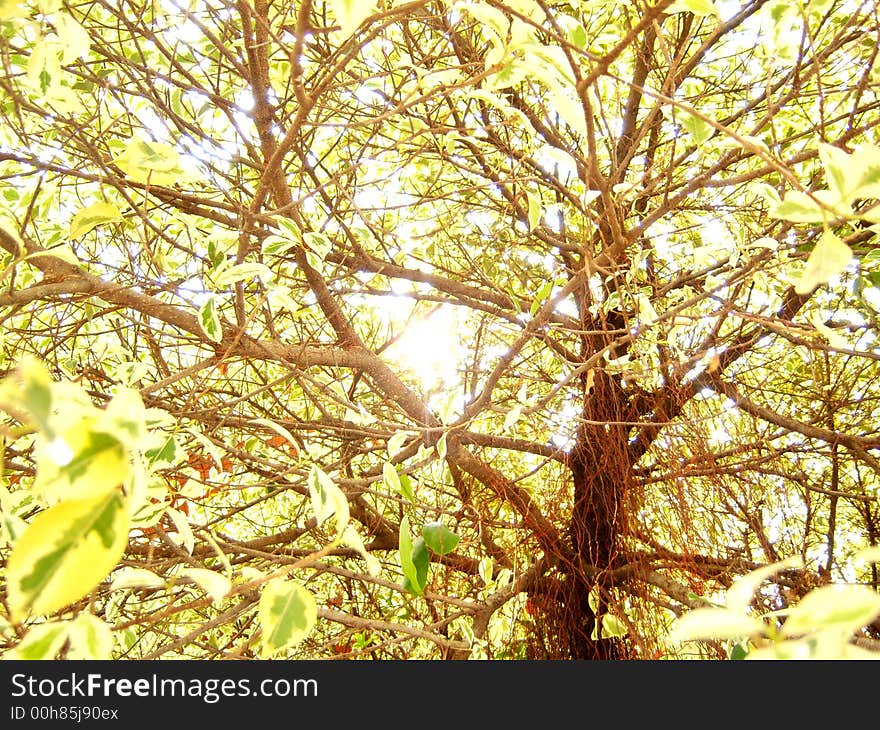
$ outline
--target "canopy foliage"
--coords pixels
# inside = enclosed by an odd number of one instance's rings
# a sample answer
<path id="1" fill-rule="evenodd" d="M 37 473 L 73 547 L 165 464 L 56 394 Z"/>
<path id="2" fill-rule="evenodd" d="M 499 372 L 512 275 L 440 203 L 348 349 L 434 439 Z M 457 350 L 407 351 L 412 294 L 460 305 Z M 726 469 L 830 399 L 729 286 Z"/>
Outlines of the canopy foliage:
<path id="1" fill-rule="evenodd" d="M 880 540 L 880 386 L 878 382 L 880 138 L 877 4 L 858 0 L 562 0 L 297 0 L 1 0 L 0 5 L 0 208 L 3 438 L 0 645 L 12 656 L 148 658 L 603 658 L 852 655 L 879 640 L 876 552 L 860 552 Z M 799 605 L 779 635 L 780 614 Z M 797 641 L 817 629 L 826 642 Z"/>

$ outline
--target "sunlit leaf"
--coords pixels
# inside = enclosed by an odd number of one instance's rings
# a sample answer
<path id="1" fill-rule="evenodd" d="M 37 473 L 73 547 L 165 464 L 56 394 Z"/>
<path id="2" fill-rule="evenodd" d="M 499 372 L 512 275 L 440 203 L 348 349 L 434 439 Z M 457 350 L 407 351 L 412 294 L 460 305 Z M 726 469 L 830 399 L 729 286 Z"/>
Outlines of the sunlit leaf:
<path id="1" fill-rule="evenodd" d="M 167 508 L 165 512 L 171 520 L 176 529 L 176 533 L 169 534 L 170 538 L 183 547 L 191 554 L 193 550 L 195 541 L 194 534 L 186 516 L 177 509 Z"/>
<path id="2" fill-rule="evenodd" d="M 6 21 L 24 17 L 28 14 L 23 0 L 0 0 L 0 21 Z"/>
<path id="3" fill-rule="evenodd" d="M 349 507 L 347 498 L 331 477 L 314 464 L 310 471 L 308 483 L 313 510 L 318 524 L 322 524 L 326 520 L 335 515 L 335 523 L 337 534 L 342 535 L 349 520 Z"/>
<path id="4" fill-rule="evenodd" d="M 295 646 L 304 640 L 313 629 L 317 621 L 317 604 L 313 595 L 303 586 L 295 582 L 282 579 L 273 579 L 264 586 L 260 598 L 258 614 L 262 632 L 261 653 L 264 658 L 269 658 L 280 652 Z"/>
<path id="5" fill-rule="evenodd" d="M 601 616 L 594 625 L 591 637 L 593 640 L 614 638 L 624 636 L 628 633 L 629 630 L 625 623 L 615 616 L 611 614 L 606 614 Z"/>
<path id="6" fill-rule="evenodd" d="M 718 639 L 737 638 L 761 633 L 765 628 L 762 622 L 737 610 L 722 608 L 698 608 L 685 613 L 676 621 L 670 636 L 671 640 L 680 642 L 688 640 L 705 639 Z"/>
<path id="7" fill-rule="evenodd" d="M 668 7 L 665 12 L 669 13 L 690 12 L 697 16 L 704 16 L 713 15 L 721 18 L 720 12 L 712 0 L 677 0 L 673 4 Z"/>
<path id="8" fill-rule="evenodd" d="M 80 58 L 85 58 L 90 48 L 91 43 L 89 35 L 85 28 L 68 13 L 58 13 L 53 16 L 53 23 L 62 47 L 61 64 L 66 65 L 72 63 Z"/>
<path id="9" fill-rule="evenodd" d="M 84 420 L 80 426 L 67 429 L 50 442 L 42 443 L 37 451 L 38 463 L 37 477 L 33 488 L 52 502 L 71 497 L 80 498 L 98 496 L 121 485 L 129 475 L 130 467 L 127 449 L 119 439 L 108 433 L 95 429 L 95 420 Z"/>
<path id="10" fill-rule="evenodd" d="M 387 443 L 387 451 L 389 458 L 393 458 L 398 453 L 409 436 L 409 434 L 405 431 L 396 431 L 389 439 Z"/>
<path id="11" fill-rule="evenodd" d="M 682 125 L 693 138 L 697 145 L 701 145 L 711 137 L 715 131 L 712 125 L 699 117 L 678 108 L 676 112 Z"/>
<path id="12" fill-rule="evenodd" d="M 93 499 L 67 500 L 38 514 L 17 542 L 7 565 L 8 596 L 13 618 L 19 621 L 28 614 L 49 614 L 87 595 L 110 572 L 120 558 L 128 540 L 129 517 L 121 495 L 116 491 Z"/>
<path id="13" fill-rule="evenodd" d="M 528 212 L 528 220 L 529 230 L 534 230 L 539 224 L 544 211 L 539 197 L 534 193 L 530 191 L 527 192 Z"/>
<path id="14" fill-rule="evenodd" d="M 791 557 L 752 571 L 737 579 L 726 592 L 726 604 L 728 608 L 745 610 L 750 604 L 755 593 L 763 582 L 782 571 L 788 569 L 801 567 L 803 563 L 798 557 Z"/>
<path id="15" fill-rule="evenodd" d="M 89 613 L 83 612 L 67 625 L 67 633 L 70 643 L 66 658 L 70 660 L 101 660 L 110 659 L 115 642 L 111 627 L 103 620 Z"/>
<path id="16" fill-rule="evenodd" d="M 165 586 L 165 580 L 151 571 L 143 568 L 138 568 L 126 566 L 114 572 L 109 588 L 110 591 L 134 588 L 161 588 Z"/>
<path id="17" fill-rule="evenodd" d="M 359 27 L 364 20 L 375 12 L 375 0 L 328 0 L 328 5 L 332 10 L 333 14 L 340 23 L 342 32 L 344 36 L 349 36 Z"/>
<path id="18" fill-rule="evenodd" d="M 209 296 L 199 308 L 199 324 L 206 335 L 213 341 L 218 343 L 222 341 L 223 335 L 222 328 L 217 309 L 216 299 Z"/>
<path id="19" fill-rule="evenodd" d="M 843 273 L 852 259 L 853 253 L 849 246 L 830 231 L 825 231 L 815 246 L 807 260 L 805 268 L 795 285 L 795 289 L 798 294 L 808 294 L 818 286 L 826 284 L 834 277 Z"/>
<path id="20" fill-rule="evenodd" d="M 188 567 L 183 569 L 180 574 L 193 580 L 211 599 L 214 604 L 219 603 L 227 594 L 231 587 L 231 581 L 224 575 L 215 571 L 206 569 Z"/>
<path id="21" fill-rule="evenodd" d="M 46 660 L 55 658 L 66 640 L 68 635 L 68 622 L 50 622 L 31 626 L 22 641 L 3 657 L 10 660 Z"/>
<path id="22" fill-rule="evenodd" d="M 880 545 L 874 545 L 860 550 L 854 557 L 854 561 L 867 563 L 874 562 L 880 563 Z"/>
<path id="23" fill-rule="evenodd" d="M 70 231 L 69 235 L 72 240 L 79 238 L 98 226 L 103 224 L 122 220 L 122 215 L 118 207 L 110 203 L 102 203 L 92 204 L 75 215 L 70 224 Z"/>
<path id="24" fill-rule="evenodd" d="M 503 426 L 504 430 L 509 430 L 518 422 L 522 415 L 523 408 L 522 404 L 517 404 L 507 412 Z"/>
<path id="25" fill-rule="evenodd" d="M 799 191 L 789 191 L 781 201 L 771 208 L 770 215 L 774 217 L 794 222 L 817 223 L 824 221 L 826 215 L 821 206 L 806 194 Z"/>
<path id="26" fill-rule="evenodd" d="M 214 278 L 215 283 L 219 286 L 227 286 L 242 281 L 246 281 L 254 278 L 258 278 L 265 282 L 273 279 L 274 275 L 266 265 L 254 262 L 248 262 L 240 264 L 233 265 L 219 272 Z"/>
<path id="27" fill-rule="evenodd" d="M 305 232 L 302 237 L 304 243 L 308 249 L 315 253 L 322 262 L 328 254 L 332 251 L 333 245 L 332 241 L 324 234 L 319 232 Z"/>
<path id="28" fill-rule="evenodd" d="M 789 609 L 788 616 L 781 630 L 784 636 L 793 636 L 818 629 L 829 629 L 833 628 L 845 633 L 850 633 L 874 621 L 880 614 L 880 594 L 866 586 L 858 585 L 826 585 L 812 590 L 794 606 Z"/>
<path id="29" fill-rule="evenodd" d="M 133 181 L 146 184 L 166 186 L 185 180 L 189 173 L 183 168 L 181 156 L 172 145 L 146 139 L 142 137 L 135 137 L 129 141 L 123 153 L 114 158 L 116 165 Z"/>
<path id="30" fill-rule="evenodd" d="M 348 524 L 342 537 L 342 544 L 346 545 L 357 551 L 365 560 L 367 567 L 367 572 L 372 576 L 378 576 L 381 571 L 381 565 L 378 559 L 366 550 L 362 538 L 352 524 Z"/>

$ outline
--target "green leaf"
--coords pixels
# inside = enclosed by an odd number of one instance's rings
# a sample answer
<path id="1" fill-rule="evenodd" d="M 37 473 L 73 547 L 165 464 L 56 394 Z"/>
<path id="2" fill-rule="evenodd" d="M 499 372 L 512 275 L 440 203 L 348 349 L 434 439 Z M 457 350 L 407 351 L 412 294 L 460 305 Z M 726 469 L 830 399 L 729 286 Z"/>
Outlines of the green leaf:
<path id="1" fill-rule="evenodd" d="M 144 451 L 148 466 L 151 471 L 155 471 L 157 469 L 176 465 L 181 458 L 182 449 L 173 435 L 152 432 L 150 441 L 153 445 L 148 448 Z"/>
<path id="2" fill-rule="evenodd" d="M 335 515 L 337 535 L 342 535 L 349 521 L 350 515 L 348 501 L 345 495 L 332 479 L 318 467 L 313 465 L 309 475 L 308 484 L 313 510 L 318 524 L 321 524 L 330 517 Z"/>
<path id="3" fill-rule="evenodd" d="M 222 328 L 217 310 L 216 299 L 212 296 L 206 299 L 204 303 L 200 306 L 198 315 L 199 323 L 204 333 L 213 341 L 217 343 L 221 342 L 223 337 Z"/>
<path id="4" fill-rule="evenodd" d="M 399 492 L 401 487 L 399 474 L 397 470 L 390 461 L 386 461 L 383 465 L 383 481 L 386 488 L 393 492 Z"/>
<path id="5" fill-rule="evenodd" d="M 404 587 L 411 592 L 417 595 L 421 595 L 427 582 L 429 558 L 424 539 L 420 537 L 413 541 L 410 534 L 409 519 L 405 517 L 401 520 L 399 536 L 399 551 L 401 567 L 405 576 Z"/>
<path id="6" fill-rule="evenodd" d="M 298 241 L 289 239 L 278 235 L 272 235 L 265 238 L 261 245 L 261 251 L 264 256 L 268 256 L 279 255 L 285 252 L 291 248 L 297 245 Z"/>
<path id="7" fill-rule="evenodd" d="M 98 226 L 103 224 L 122 220 L 122 215 L 118 207 L 110 203 L 101 203 L 90 205 L 75 215 L 70 224 L 69 237 L 72 241 L 79 238 Z"/>
<path id="8" fill-rule="evenodd" d="M 834 277 L 843 273 L 852 259 L 853 253 L 849 246 L 834 234 L 829 231 L 825 231 L 815 246 L 808 259 L 804 270 L 795 285 L 795 291 L 802 295 L 809 294 L 818 286 L 826 284 Z"/>
<path id="9" fill-rule="evenodd" d="M 725 608 L 699 608 L 690 611 L 681 616 L 676 622 L 670 635 L 670 640 L 680 642 L 688 640 L 701 639 L 714 639 L 737 638 L 762 633 L 765 625 L 759 620 L 749 616 L 739 611 Z"/>
<path id="10" fill-rule="evenodd" d="M 434 552 L 439 555 L 444 555 L 453 551 L 460 541 L 460 536 L 451 531 L 438 521 L 434 521 L 425 524 L 421 529 L 421 533 L 426 545 Z"/>
<path id="11" fill-rule="evenodd" d="M 31 356 L 24 356 L 19 362 L 12 377 L 4 379 L 0 392 L 4 406 L 24 409 L 31 422 L 50 440 L 56 437 L 51 418 L 55 405 L 54 398 L 53 381 L 48 371 L 41 361 Z"/>
<path id="12" fill-rule="evenodd" d="M 55 88 L 59 88 L 62 75 L 60 60 L 60 50 L 56 44 L 47 42 L 41 39 L 33 46 L 27 66 L 26 77 L 31 86 L 39 90 L 41 94 L 45 95 Z"/>
<path id="13" fill-rule="evenodd" d="M 846 198 L 848 185 L 847 180 L 851 175 L 849 170 L 851 158 L 847 151 L 821 142 L 818 146 L 819 158 L 825 169 L 827 179 L 832 189 L 836 191 L 841 199 Z"/>
<path id="14" fill-rule="evenodd" d="M 822 143 L 818 145 L 819 157 L 825 170 L 827 179 L 838 201 L 848 204 L 859 198 L 875 198 L 880 196 L 880 147 L 869 144 L 856 146 L 853 154 L 832 145 Z"/>
<path id="15" fill-rule="evenodd" d="M 486 38 L 493 38 L 500 43 L 506 43 L 508 31 L 510 27 L 510 21 L 506 15 L 501 11 L 485 3 L 472 3 L 462 6 L 462 10 L 467 11 L 480 25 L 486 34 Z"/>
<path id="16" fill-rule="evenodd" d="M 264 586 L 259 602 L 258 615 L 262 631 L 261 654 L 263 658 L 270 658 L 279 652 L 292 647 L 303 641 L 313 629 L 317 621 L 317 604 L 313 595 L 303 586 L 295 582 L 282 579 L 273 579 Z"/>
<path id="17" fill-rule="evenodd" d="M 782 635 L 790 637 L 816 630 L 834 629 L 847 635 L 874 621 L 880 614 L 880 594 L 864 585 L 826 585 L 810 591 L 799 603 L 789 610 L 787 619 L 782 628 Z"/>
<path id="18" fill-rule="evenodd" d="M 19 621 L 29 614 L 48 614 L 66 606 L 86 595 L 109 574 L 122 555 L 128 539 L 129 517 L 120 493 L 113 492 L 93 499 L 67 500 L 40 513 L 17 542 L 7 566 L 8 598 L 13 619 Z"/>
<path id="19" fill-rule="evenodd" d="M 598 588 L 594 587 L 590 591 L 588 595 L 588 603 L 589 607 L 594 614 L 599 613 L 599 603 L 600 597 Z"/>
<path id="20" fill-rule="evenodd" d="M 554 284 L 553 280 L 550 280 L 543 283 L 536 291 L 530 307 L 530 314 L 534 316 L 545 300 L 549 297 L 552 292 Z"/>
<path id="21" fill-rule="evenodd" d="M 701 145 L 713 135 L 715 130 L 712 125 L 699 117 L 678 108 L 677 112 L 678 118 L 685 130 L 691 135 L 698 146 Z"/>
<path id="22" fill-rule="evenodd" d="M 406 474 L 398 472 L 400 487 L 400 492 L 402 496 L 412 502 L 414 498 L 413 486 L 411 478 Z"/>

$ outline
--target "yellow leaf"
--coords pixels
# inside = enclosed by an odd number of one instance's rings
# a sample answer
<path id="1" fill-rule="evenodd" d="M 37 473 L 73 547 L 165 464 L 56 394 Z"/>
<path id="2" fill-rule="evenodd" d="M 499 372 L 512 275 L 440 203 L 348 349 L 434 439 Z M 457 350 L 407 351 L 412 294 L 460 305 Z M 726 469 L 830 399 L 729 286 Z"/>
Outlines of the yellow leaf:
<path id="1" fill-rule="evenodd" d="M 262 642 L 261 653 L 264 658 L 270 657 L 278 652 L 300 643 L 310 633 L 317 621 L 317 606 L 314 596 L 304 587 L 294 582 L 281 579 L 275 579 L 266 584 L 261 595 L 258 612 L 259 619 L 262 630 Z"/>
<path id="2" fill-rule="evenodd" d="M 367 551 L 359 534 L 352 525 L 348 525 L 343 535 L 342 542 L 349 547 L 357 551 L 364 559 L 366 563 L 368 573 L 372 576 L 377 576 L 381 571 L 381 565 L 378 559 Z"/>
<path id="3" fill-rule="evenodd" d="M 677 620 L 669 639 L 675 641 L 683 641 L 695 639 L 714 639 L 735 638 L 757 634 L 763 632 L 764 626 L 762 622 L 739 611 L 723 608 L 697 608 L 683 615 Z"/>
<path id="4" fill-rule="evenodd" d="M 786 569 L 802 567 L 802 561 L 796 555 L 752 571 L 734 581 L 730 588 L 726 592 L 726 604 L 728 608 L 745 611 L 751 602 L 755 593 L 764 581 Z"/>
<path id="5" fill-rule="evenodd" d="M 212 570 L 196 568 L 187 568 L 181 571 L 181 575 L 192 579 L 211 599 L 214 604 L 218 603 L 224 598 L 231 588 L 231 582 L 227 577 L 222 574 Z"/>
<path id="6" fill-rule="evenodd" d="M 32 626 L 21 642 L 5 655 L 3 659 L 12 660 L 52 660 L 61 648 L 67 638 L 68 622 L 48 622 Z"/>
<path id="7" fill-rule="evenodd" d="M 330 517 L 335 515 L 337 535 L 342 535 L 349 520 L 350 516 L 348 501 L 345 495 L 332 479 L 318 467 L 313 465 L 309 476 L 308 483 L 313 509 L 318 524 L 322 523 Z"/>
<path id="8" fill-rule="evenodd" d="M 51 440 L 41 439 L 35 453 L 37 461 L 37 473 L 33 489 L 51 503 L 70 498 L 81 499 L 97 497 L 115 489 L 128 477 L 131 469 L 126 448 L 115 436 L 96 428 L 98 424 L 96 418 L 85 418 L 79 425 L 68 427 Z"/>
<path id="9" fill-rule="evenodd" d="M 0 21 L 6 21 L 27 16 L 26 9 L 25 9 L 21 0 L 0 0 Z"/>
<path id="10" fill-rule="evenodd" d="M 32 522 L 16 544 L 7 565 L 8 600 L 13 620 L 20 621 L 30 614 L 48 614 L 64 607 L 88 594 L 114 567 L 122 555 L 128 540 L 129 517 L 120 492 L 112 492 L 93 499 L 67 500 L 40 513 Z"/>
<path id="11" fill-rule="evenodd" d="M 126 566 L 115 572 L 109 588 L 110 591 L 132 588 L 161 588 L 165 586 L 165 580 L 151 571 L 141 568 L 130 567 Z"/>
<path id="12" fill-rule="evenodd" d="M 79 22 L 66 13 L 58 13 L 53 20 L 62 48 L 62 54 L 61 63 L 65 65 L 74 62 L 79 58 L 87 56 L 90 46 L 90 38 L 88 33 Z"/>
<path id="13" fill-rule="evenodd" d="M 343 35 L 347 37 L 353 33 L 365 19 L 375 12 L 375 2 L 368 0 L 329 0 L 329 4 L 336 18 L 340 23 Z"/>
<path id="14" fill-rule="evenodd" d="M 114 638 L 110 626 L 98 617 L 88 613 L 84 612 L 68 625 L 68 635 L 70 642 L 70 649 L 67 655 L 66 659 L 96 660 L 109 659 L 114 645 Z"/>
<path id="15" fill-rule="evenodd" d="M 856 630 L 873 622 L 880 614 L 880 596 L 873 590 L 863 585 L 825 585 L 810 592 L 796 605 L 790 609 L 788 618 L 783 625 L 781 633 L 785 636 L 792 636 L 820 629 L 835 629 L 845 634 L 849 634 Z"/>
<path id="16" fill-rule="evenodd" d="M 874 545 L 860 550 L 854 557 L 855 562 L 862 562 L 866 563 L 871 562 L 875 562 L 880 563 L 880 546 Z"/>
<path id="17" fill-rule="evenodd" d="M 137 182 L 155 185 L 171 185 L 187 177 L 183 168 L 180 155 L 172 145 L 150 141 L 142 138 L 132 138 L 123 153 L 116 157 L 114 161 L 129 178 Z"/>

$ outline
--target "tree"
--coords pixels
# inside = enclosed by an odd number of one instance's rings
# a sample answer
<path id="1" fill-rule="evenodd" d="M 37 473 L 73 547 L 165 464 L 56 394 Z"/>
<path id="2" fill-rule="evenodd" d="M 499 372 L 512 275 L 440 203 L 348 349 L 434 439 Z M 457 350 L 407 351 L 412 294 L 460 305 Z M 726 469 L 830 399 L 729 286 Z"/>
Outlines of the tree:
<path id="1" fill-rule="evenodd" d="M 835 622 L 841 597 L 860 601 L 842 646 L 880 639 L 875 552 L 880 532 L 877 338 L 880 277 L 875 245 L 880 179 L 877 8 L 867 2 L 524 0 L 89 2 L 2 1 L 3 96 L 0 144 L 4 435 L 3 540 L 5 647 L 14 656 L 568 658 L 729 657 L 754 651 L 756 628 L 729 621 L 669 638 L 676 616 L 734 595 L 745 612 L 805 610 L 801 632 Z M 830 583 L 858 590 L 824 600 Z"/>

